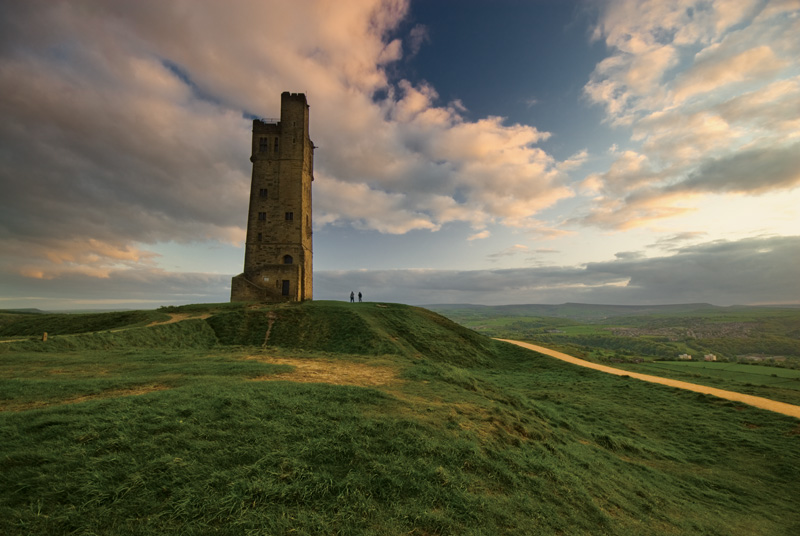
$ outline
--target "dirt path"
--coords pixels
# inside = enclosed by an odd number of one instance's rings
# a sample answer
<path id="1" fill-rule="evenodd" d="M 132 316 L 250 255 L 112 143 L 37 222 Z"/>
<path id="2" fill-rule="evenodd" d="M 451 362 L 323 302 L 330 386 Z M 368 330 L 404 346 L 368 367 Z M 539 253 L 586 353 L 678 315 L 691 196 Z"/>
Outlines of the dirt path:
<path id="1" fill-rule="evenodd" d="M 800 406 L 774 401 L 769 399 L 685 382 L 651 375 L 636 373 L 601 365 L 590 362 L 547 348 L 519 341 L 504 339 L 497 339 L 502 341 L 517 345 L 573 364 L 590 368 L 611 374 L 622 376 L 628 376 L 632 378 L 711 395 L 728 400 L 740 402 L 763 409 L 794 417 L 800 419 Z"/>
<path id="2" fill-rule="evenodd" d="M 210 317 L 212 315 L 209 313 L 198 314 L 200 315 L 185 313 L 168 313 L 171 319 L 164 321 L 158 321 L 152 322 L 146 326 L 148 327 L 174 323 L 189 319 L 205 319 Z"/>

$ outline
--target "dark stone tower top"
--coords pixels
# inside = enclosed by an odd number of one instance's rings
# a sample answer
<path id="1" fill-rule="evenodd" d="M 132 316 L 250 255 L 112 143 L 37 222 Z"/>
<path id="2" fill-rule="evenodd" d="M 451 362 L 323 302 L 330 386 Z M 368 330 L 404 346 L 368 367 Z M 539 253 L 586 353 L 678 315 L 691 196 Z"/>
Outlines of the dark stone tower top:
<path id="1" fill-rule="evenodd" d="M 304 94 L 284 92 L 281 96 L 281 119 L 254 119 L 251 156 L 253 167 L 245 253 L 244 272 L 232 280 L 231 301 L 300 301 L 312 298 L 312 241 L 311 218 L 311 184 L 313 180 L 313 144 L 309 136 L 309 107 Z"/>

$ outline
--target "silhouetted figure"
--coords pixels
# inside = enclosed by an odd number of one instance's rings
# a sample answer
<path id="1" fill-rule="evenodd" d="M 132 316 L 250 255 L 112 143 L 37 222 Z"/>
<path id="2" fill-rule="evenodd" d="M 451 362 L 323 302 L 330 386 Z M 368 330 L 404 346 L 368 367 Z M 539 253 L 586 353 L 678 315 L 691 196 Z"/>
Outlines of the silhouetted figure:
<path id="1" fill-rule="evenodd" d="M 360 304 L 362 301 L 362 294 L 360 291 L 358 294 L 358 300 Z"/>
<path id="2" fill-rule="evenodd" d="M 354 293 L 355 292 L 351 291 L 350 298 L 350 303 L 354 303 Z"/>

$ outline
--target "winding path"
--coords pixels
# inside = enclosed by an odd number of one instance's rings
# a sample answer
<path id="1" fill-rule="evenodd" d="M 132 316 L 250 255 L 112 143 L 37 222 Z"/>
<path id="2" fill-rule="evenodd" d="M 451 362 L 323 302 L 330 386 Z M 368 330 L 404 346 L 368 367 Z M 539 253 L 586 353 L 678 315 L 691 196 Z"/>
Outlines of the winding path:
<path id="1" fill-rule="evenodd" d="M 800 406 L 793 405 L 764 398 L 671 379 L 650 375 L 631 372 L 590 362 L 547 348 L 515 340 L 497 339 L 509 343 L 547 355 L 573 364 L 620 376 L 628 376 L 632 378 L 711 395 L 728 400 L 740 402 L 756 407 L 794 417 L 800 419 Z"/>

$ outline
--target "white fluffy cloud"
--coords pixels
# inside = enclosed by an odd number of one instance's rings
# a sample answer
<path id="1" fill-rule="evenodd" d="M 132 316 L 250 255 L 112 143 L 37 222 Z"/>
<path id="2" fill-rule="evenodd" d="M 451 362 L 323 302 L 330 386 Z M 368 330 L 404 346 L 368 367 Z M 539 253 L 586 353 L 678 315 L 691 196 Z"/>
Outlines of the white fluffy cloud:
<path id="1" fill-rule="evenodd" d="M 191 1 L 88 1 L 7 3 L 0 7 L 0 115 L 0 176 L 4 193 L 0 206 L 0 248 L 21 252 L 17 258 L 6 254 L 2 268 L 45 278 L 72 272 L 104 274 L 124 266 L 153 262 L 145 245 L 165 241 L 241 241 L 249 179 L 249 115 L 277 116 L 279 94 L 286 90 L 306 92 L 311 106 L 312 137 L 317 145 L 315 203 L 317 225 L 342 224 L 391 234 L 418 229 L 439 230 L 446 222 L 467 222 L 479 231 L 492 222 L 522 228 L 538 228 L 537 212 L 572 194 L 559 163 L 535 145 L 549 134 L 496 117 L 467 120 L 460 102 L 440 103 L 433 88 L 387 77 L 387 66 L 418 51 L 429 37 L 426 28 L 417 24 L 406 36 L 395 33 L 408 11 L 408 0 Z M 34 244 L 27 252 L 12 247 L 13 240 Z"/>
<path id="2" fill-rule="evenodd" d="M 583 183 L 585 195 L 593 194 L 582 216 L 572 221 L 604 227 L 622 229 L 646 225 L 694 210 L 700 195 L 729 192 L 748 195 L 799 187 L 798 161 L 800 128 L 800 67 L 796 61 L 800 53 L 800 3 L 793 1 L 733 0 L 678 0 L 667 2 L 652 0 L 606 1 L 594 35 L 609 47 L 610 56 L 598 64 L 584 91 L 589 100 L 605 107 L 608 122 L 632 130 L 631 143 L 625 150 L 615 150 L 615 161 L 607 170 L 590 175 Z"/>

